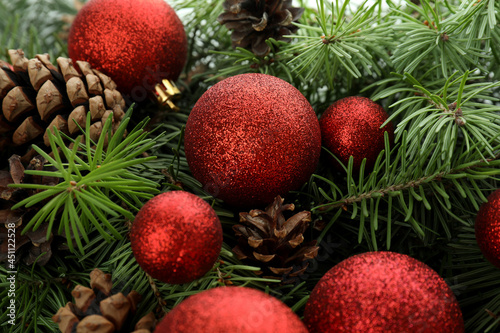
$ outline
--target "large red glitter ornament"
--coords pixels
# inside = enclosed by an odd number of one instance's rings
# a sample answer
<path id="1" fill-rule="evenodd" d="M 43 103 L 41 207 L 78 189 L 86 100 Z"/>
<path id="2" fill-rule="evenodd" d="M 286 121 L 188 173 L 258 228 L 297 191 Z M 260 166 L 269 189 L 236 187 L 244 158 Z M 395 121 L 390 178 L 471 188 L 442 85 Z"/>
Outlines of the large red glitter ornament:
<path id="1" fill-rule="evenodd" d="M 225 79 L 207 90 L 197 102 L 190 114 L 187 122 L 185 134 L 185 153 L 191 172 L 204 186 L 207 191 L 231 205 L 241 207 L 251 207 L 268 204 L 278 195 L 282 195 L 299 187 L 308 180 L 318 164 L 321 147 L 320 127 L 317 117 L 308 101 L 298 90 L 283 80 L 266 74 L 242 74 Z"/>
<path id="2" fill-rule="evenodd" d="M 70 30 L 68 41 L 68 49 L 69 55 L 74 61 L 81 60 L 89 62 L 92 67 L 110 76 L 117 84 L 120 91 L 131 96 L 135 101 L 140 101 L 154 91 L 154 86 L 163 79 L 176 80 L 180 74 L 187 57 L 187 40 L 183 25 L 174 10 L 163 0 L 90 0 L 77 14 Z"/>
<path id="3" fill-rule="evenodd" d="M 281 301 L 258 290 L 245 287 L 218 287 L 191 296 L 175 307 L 162 320 L 156 327 L 155 333 L 226 332 L 251 333 L 274 333 L 278 332 L 295 333 L 307 333 L 307 329 L 296 314 Z"/>
<path id="4" fill-rule="evenodd" d="M 500 188 L 488 196 L 488 201 L 482 204 L 478 212 L 475 223 L 475 233 L 477 242 L 480 249 L 486 259 L 499 268 L 500 268 Z"/>
<path id="5" fill-rule="evenodd" d="M 149 200 L 141 209 L 136 216 L 130 232 L 130 238 L 133 254 L 141 268 L 152 277 L 167 283 L 178 284 L 190 282 L 201 277 L 212 268 L 220 253 L 222 242 L 222 228 L 219 220 L 215 212 L 208 203 L 195 195 L 184 191 L 173 191 L 160 194 Z"/>
<path id="6" fill-rule="evenodd" d="M 392 252 L 368 252 L 348 258 L 331 269 L 322 277 L 313 290 L 305 307 L 304 320 L 311 333 L 319 332 L 380 333 L 397 333 L 401 332 L 412 333 L 464 333 L 464 323 L 459 305 L 452 291 L 443 279 L 433 270 L 425 264 L 409 256 Z"/>
<path id="7" fill-rule="evenodd" d="M 328 149 L 346 165 L 351 155 L 354 157 L 354 171 L 358 171 L 363 159 L 367 159 L 365 166 L 368 170 L 372 168 L 379 154 L 384 148 L 384 132 L 387 131 L 392 142 L 394 135 L 394 130 L 391 122 L 382 128 L 379 127 L 388 119 L 388 115 L 382 107 L 378 104 L 366 97 L 353 96 L 341 99 L 329 106 L 322 115 L 320 119 L 321 133 L 323 145 Z M 340 170 L 341 166 L 334 162 L 334 166 Z"/>

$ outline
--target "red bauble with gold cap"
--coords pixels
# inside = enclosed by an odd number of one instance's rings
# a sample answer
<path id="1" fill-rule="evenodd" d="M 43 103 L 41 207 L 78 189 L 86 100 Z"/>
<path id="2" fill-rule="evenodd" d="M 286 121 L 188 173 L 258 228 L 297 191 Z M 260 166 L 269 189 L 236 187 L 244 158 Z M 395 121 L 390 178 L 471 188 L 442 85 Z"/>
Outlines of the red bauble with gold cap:
<path id="1" fill-rule="evenodd" d="M 329 332 L 363 333 L 367 332 L 394 333 L 404 332 L 411 333 L 423 332 L 436 333 L 464 333 L 464 322 L 458 302 L 449 286 L 436 272 L 424 263 L 406 255 L 387 251 L 365 253 L 353 256 L 341 262 L 328 271 L 315 286 L 305 307 L 304 320 L 310 333 Z"/>
<path id="2" fill-rule="evenodd" d="M 489 260 L 494 265 L 500 268 L 500 188 L 489 195 L 487 202 L 482 204 L 478 212 L 475 223 L 475 234 L 478 245 L 485 258 Z"/>
<path id="3" fill-rule="evenodd" d="M 68 49 L 69 55 L 74 61 L 81 60 L 89 62 L 93 68 L 99 70 L 108 75 L 117 83 L 119 90 L 139 102 L 155 91 L 155 85 L 163 79 L 176 80 L 180 74 L 187 59 L 187 37 L 182 23 L 173 9 L 163 0 L 90 0 L 77 14 L 70 30 L 68 41 Z"/>
<path id="4" fill-rule="evenodd" d="M 156 327 L 155 333 L 183 333 L 206 332 L 262 333 L 307 333 L 306 327 L 292 310 L 279 300 L 259 290 L 243 287 L 220 287 L 208 290 L 189 297 L 170 311 Z"/>
<path id="5" fill-rule="evenodd" d="M 310 104 L 300 91 L 282 79 L 264 74 L 242 74 L 225 79 L 208 89 L 196 103 L 190 114 L 186 125 L 185 138 L 185 151 L 188 164 L 194 177 L 202 183 L 206 191 L 235 207 L 252 207 L 268 205 L 275 197 L 297 189 L 306 182 L 314 171 L 319 161 L 321 146 L 321 137 L 318 119 Z"/>
<path id="6" fill-rule="evenodd" d="M 222 228 L 219 220 L 213 208 L 201 198 L 191 193 L 183 191 L 173 191 L 160 194 L 146 202 L 135 217 L 130 233 L 131 246 L 135 259 L 144 271 L 154 278 L 170 284 L 180 284 L 190 282 L 200 278 L 212 268 L 220 253 L 222 242 Z"/>

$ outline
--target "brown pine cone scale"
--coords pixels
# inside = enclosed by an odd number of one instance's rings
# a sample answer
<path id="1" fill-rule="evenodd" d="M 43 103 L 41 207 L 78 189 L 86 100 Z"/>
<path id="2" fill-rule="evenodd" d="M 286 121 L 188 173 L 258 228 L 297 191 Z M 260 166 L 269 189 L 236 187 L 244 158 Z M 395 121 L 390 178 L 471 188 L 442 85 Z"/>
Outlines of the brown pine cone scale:
<path id="1" fill-rule="evenodd" d="M 304 273 L 308 266 L 310 260 L 317 256 L 319 248 L 314 241 L 304 243 L 304 233 L 307 229 L 311 220 L 311 213 L 307 211 L 299 212 L 287 219 L 282 214 L 286 211 L 293 211 L 295 208 L 293 204 L 283 204 L 283 200 L 279 195 L 264 211 L 255 209 L 248 212 L 240 213 L 240 224 L 234 225 L 233 229 L 238 239 L 238 243 L 232 250 L 241 261 L 261 267 L 261 274 L 266 277 L 280 279 L 283 284 L 292 283 L 294 279 Z"/>
<path id="2" fill-rule="evenodd" d="M 278 40 L 289 41 L 289 38 L 284 37 L 297 31 L 298 27 L 292 23 L 297 22 L 304 12 L 304 8 L 298 8 L 292 7 L 292 0 L 226 0 L 223 4 L 224 11 L 217 19 L 219 23 L 225 25 L 232 33 L 231 37 L 233 47 L 240 47 L 248 49 L 258 56 L 265 56 L 271 51 L 265 41 L 270 38 Z"/>
<path id="3" fill-rule="evenodd" d="M 10 171 L 0 170 L 0 263 L 7 261 L 9 252 L 7 224 L 15 224 L 15 259 L 16 263 L 22 260 L 26 265 L 30 265 L 36 262 L 39 265 L 43 266 L 49 261 L 52 255 L 52 250 L 63 249 L 63 243 L 67 239 L 62 235 L 47 235 L 48 224 L 43 224 L 35 231 L 29 231 L 22 235 L 23 223 L 29 221 L 33 215 L 37 212 L 41 205 L 37 205 L 27 208 L 11 209 L 14 204 L 38 192 L 37 191 L 25 189 L 8 187 L 11 184 L 31 183 L 43 185 L 55 185 L 59 182 L 59 178 L 44 176 L 34 176 L 25 174 L 25 170 L 19 155 L 13 155 L 8 159 Z M 39 155 L 32 158 L 26 169 L 31 170 L 42 170 L 46 162 L 42 156 Z"/>
<path id="4" fill-rule="evenodd" d="M 133 290 L 126 295 L 121 292 L 113 293 L 111 275 L 107 274 L 96 268 L 90 274 L 90 288 L 78 284 L 71 293 L 75 301 L 74 303 L 68 302 L 65 306 L 60 308 L 56 314 L 52 317 L 53 321 L 58 324 L 59 328 L 62 333 L 80 332 L 85 333 L 111 333 L 116 332 L 151 333 L 154 329 L 156 324 L 156 320 L 152 311 L 140 319 L 132 328 L 130 324 L 137 310 L 137 306 L 141 299 L 141 295 Z"/>
<path id="5" fill-rule="evenodd" d="M 47 130 L 53 130 L 54 126 L 61 131 L 70 136 L 76 137 L 80 132 L 79 126 L 85 129 L 86 123 L 86 115 L 88 111 L 92 114 L 93 140 L 98 140 L 103 119 L 113 114 L 113 130 L 117 127 L 124 115 L 126 104 L 120 92 L 116 91 L 116 85 L 112 79 L 100 72 L 91 68 L 87 62 L 76 61 L 76 68 L 71 59 L 61 57 L 57 58 L 57 67 L 51 63 L 49 54 L 36 55 L 34 59 L 27 59 L 22 50 L 8 50 L 12 66 L 2 61 L 0 65 L 0 99 L 2 110 L 0 117 L 0 168 L 4 166 L 7 158 L 13 154 L 17 154 L 23 157 L 23 163 L 27 164 L 35 152 L 29 148 L 33 144 L 49 146 Z"/>

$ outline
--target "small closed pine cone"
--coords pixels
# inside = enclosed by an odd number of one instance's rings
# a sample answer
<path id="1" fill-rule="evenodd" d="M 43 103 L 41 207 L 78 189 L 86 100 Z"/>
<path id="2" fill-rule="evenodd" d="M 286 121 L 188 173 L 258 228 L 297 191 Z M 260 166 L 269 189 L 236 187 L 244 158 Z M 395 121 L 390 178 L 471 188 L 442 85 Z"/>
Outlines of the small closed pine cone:
<path id="1" fill-rule="evenodd" d="M 307 269 L 310 260 L 317 256 L 319 247 L 315 245 L 316 241 L 305 243 L 303 234 L 311 221 L 311 213 L 307 211 L 302 211 L 285 220 L 283 212 L 295 210 L 294 204 L 283 205 L 284 200 L 278 195 L 265 211 L 255 209 L 248 212 L 239 213 L 241 224 L 234 225 L 233 229 L 238 239 L 238 244 L 232 249 L 238 258 L 244 262 L 260 266 L 262 271 L 258 272 L 265 277 L 280 279 L 282 284 L 291 283 Z"/>
<path id="2" fill-rule="evenodd" d="M 0 62 L 0 101 L 2 109 L 0 116 L 0 169 L 4 167 L 7 158 L 13 154 L 23 156 L 23 163 L 27 164 L 34 155 L 34 150 L 30 149 L 32 144 L 36 144 L 40 146 L 49 146 L 47 130 L 53 131 L 54 126 L 67 135 L 75 137 L 80 133 L 80 127 L 85 128 L 87 112 L 92 114 L 92 122 L 90 130 L 92 140 L 97 141 L 100 135 L 104 121 L 113 114 L 113 128 L 117 127 L 124 115 L 126 103 L 113 80 L 104 74 L 92 68 L 87 62 L 77 61 L 75 67 L 71 59 L 62 57 L 57 58 L 57 67 L 52 64 L 48 54 L 40 54 L 31 59 L 27 59 L 22 50 L 9 50 L 11 65 L 5 62 Z"/>
<path id="3" fill-rule="evenodd" d="M 218 22 L 226 26 L 232 33 L 231 37 L 233 47 L 240 47 L 251 50 L 256 56 L 265 56 L 271 51 L 265 41 L 270 38 L 277 40 L 289 41 L 289 38 L 283 36 L 289 35 L 297 31 L 298 27 L 292 24 L 292 22 L 297 22 L 304 12 L 304 8 L 300 8 L 292 7 L 292 0 L 226 0 L 223 5 L 225 11 L 217 18 Z"/>
<path id="4" fill-rule="evenodd" d="M 59 328 L 62 333 L 69 333 L 73 332 L 86 333 L 111 333 L 116 332 L 149 333 L 153 332 L 156 324 L 156 320 L 152 312 L 146 315 L 139 320 L 133 328 L 130 325 L 132 317 L 136 312 L 137 306 L 141 299 L 141 295 L 134 291 L 132 291 L 126 295 L 123 292 L 113 293 L 111 275 L 107 274 L 96 268 L 90 274 L 90 288 L 80 285 L 75 286 L 71 294 L 74 298 L 75 302 L 68 302 L 65 306 L 60 308 L 56 314 L 52 317 L 53 321 L 58 324 Z"/>

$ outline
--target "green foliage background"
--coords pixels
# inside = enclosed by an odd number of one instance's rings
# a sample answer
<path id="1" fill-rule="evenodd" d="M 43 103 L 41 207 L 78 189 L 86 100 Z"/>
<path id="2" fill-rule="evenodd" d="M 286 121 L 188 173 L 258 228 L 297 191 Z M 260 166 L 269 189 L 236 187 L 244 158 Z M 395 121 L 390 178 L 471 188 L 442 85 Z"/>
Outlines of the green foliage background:
<path id="1" fill-rule="evenodd" d="M 171 0 L 171 4 L 183 15 L 190 48 L 187 64 L 178 84 L 183 90 L 178 113 L 169 113 L 153 104 L 141 105 L 130 118 L 131 130 L 145 114 L 154 115 L 150 134 L 140 138 L 148 141 L 148 155 L 157 158 L 132 162 L 125 167 L 131 177 L 143 177 L 145 182 L 159 185 L 144 191 L 151 193 L 182 188 L 197 194 L 212 204 L 223 224 L 225 241 L 220 261 L 203 279 L 184 285 L 170 285 L 151 281 L 135 262 L 127 237 L 131 217 L 149 196 L 129 193 L 131 205 L 125 214 L 102 214 L 117 234 L 112 237 L 93 223 L 85 223 L 80 232 L 85 235 L 79 251 L 55 253 L 46 267 L 18 265 L 16 297 L 18 314 L 16 327 L 7 325 L 5 268 L 0 269 L 0 327 L 11 332 L 53 332 L 57 326 L 50 320 L 57 310 L 71 300 L 70 292 L 75 284 L 88 284 L 88 272 L 97 267 L 112 274 L 117 288 L 137 290 L 143 297 L 136 319 L 152 310 L 167 312 L 189 295 L 224 284 L 246 285 L 263 290 L 281 299 L 300 315 L 311 290 L 324 273 L 340 261 L 354 254 L 376 250 L 389 250 L 408 254 L 430 265 L 448 282 L 461 304 L 468 332 L 497 332 L 500 328 L 500 270 L 484 259 L 475 241 L 473 221 L 480 206 L 491 192 L 498 189 L 500 158 L 500 3 L 494 0 L 394 1 L 373 1 L 358 7 L 347 1 L 296 2 L 306 8 L 291 44 L 268 40 L 273 52 L 261 59 L 245 49 L 231 49 L 230 33 L 215 20 L 222 11 L 222 0 Z M 351 161 L 344 173 L 336 173 L 323 161 L 308 183 L 285 198 L 300 210 L 312 210 L 315 225 L 323 230 L 309 229 L 306 239 L 318 239 L 321 252 L 305 275 L 293 285 L 277 286 L 253 274 L 258 268 L 239 263 L 230 250 L 235 238 L 230 227 L 238 220 L 237 213 L 204 191 L 200 183 L 191 176 L 183 151 L 183 129 L 192 106 L 206 89 L 224 77 L 249 72 L 267 73 L 282 78 L 297 87 L 307 98 L 319 116 L 331 103 L 345 96 L 358 95 L 370 97 L 383 105 L 396 125 L 396 143 L 381 152 L 374 169 L 353 174 Z M 49 53 L 53 58 L 67 54 L 63 33 L 68 29 L 62 15 L 74 15 L 77 11 L 71 3 L 61 0 L 32 1 L 24 0 L 0 1 L 0 58 L 8 60 L 6 49 L 22 47 L 30 58 L 37 53 Z M 62 170 L 83 168 L 83 161 L 72 166 L 58 163 Z M 89 145 L 82 147 L 85 155 L 95 157 L 96 152 Z M 125 166 L 117 164 L 111 170 L 118 172 Z M 77 201 L 75 211 L 84 209 Z M 104 157 L 112 152 L 98 151 Z M 138 156 L 132 150 L 131 161 Z"/>

